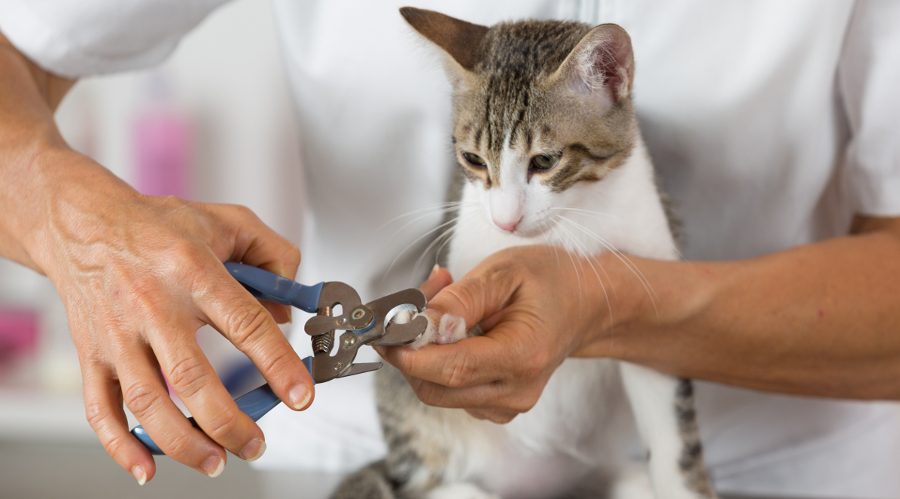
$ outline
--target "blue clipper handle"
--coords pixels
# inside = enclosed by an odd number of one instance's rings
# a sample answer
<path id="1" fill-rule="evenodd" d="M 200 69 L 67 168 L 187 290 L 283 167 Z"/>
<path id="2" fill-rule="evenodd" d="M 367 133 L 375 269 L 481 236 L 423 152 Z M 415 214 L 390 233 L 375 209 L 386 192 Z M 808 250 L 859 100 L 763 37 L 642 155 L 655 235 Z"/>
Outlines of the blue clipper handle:
<path id="1" fill-rule="evenodd" d="M 248 415 L 252 420 L 257 421 L 264 415 L 281 402 L 271 389 L 268 384 L 265 384 L 235 399 L 239 409 Z M 147 433 L 142 426 L 138 425 L 130 431 L 153 455 L 163 455 L 165 454 L 151 438 Z M 302 361 L 311 374 L 312 368 L 313 357 L 305 357 Z M 199 428 L 193 417 L 187 418 L 193 426 Z"/>
<path id="2" fill-rule="evenodd" d="M 319 283 L 312 286 L 307 286 L 256 267 L 239 263 L 226 262 L 225 266 L 232 276 L 259 299 L 297 307 L 307 312 L 313 313 L 317 312 L 319 300 L 324 283 Z"/>

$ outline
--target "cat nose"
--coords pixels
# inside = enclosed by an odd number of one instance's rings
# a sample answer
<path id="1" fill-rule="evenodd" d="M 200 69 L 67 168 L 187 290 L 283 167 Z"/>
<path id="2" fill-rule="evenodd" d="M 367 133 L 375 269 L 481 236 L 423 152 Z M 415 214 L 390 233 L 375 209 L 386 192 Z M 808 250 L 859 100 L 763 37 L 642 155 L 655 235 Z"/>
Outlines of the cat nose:
<path id="1" fill-rule="evenodd" d="M 496 226 L 503 230 L 511 233 L 515 231 L 515 230 L 523 218 L 520 214 L 515 220 L 511 221 L 503 221 L 493 218 L 493 221 Z"/>

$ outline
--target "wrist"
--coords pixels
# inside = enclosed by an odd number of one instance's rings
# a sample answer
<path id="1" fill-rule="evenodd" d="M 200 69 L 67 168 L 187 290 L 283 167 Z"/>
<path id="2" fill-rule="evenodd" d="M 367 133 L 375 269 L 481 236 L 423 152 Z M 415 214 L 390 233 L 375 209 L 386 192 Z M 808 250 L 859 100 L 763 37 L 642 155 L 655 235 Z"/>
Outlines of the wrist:
<path id="1" fill-rule="evenodd" d="M 22 186 L 22 192 L 28 192 L 28 201 L 14 218 L 18 220 L 15 236 L 33 262 L 36 270 L 52 277 L 55 249 L 73 237 L 87 237 L 97 229 L 104 215 L 104 206 L 117 197 L 137 196 L 136 192 L 96 162 L 69 148 L 64 144 L 52 143 L 46 145 L 36 152 L 26 167 L 27 185 Z"/>
<path id="2" fill-rule="evenodd" d="M 597 324 L 603 324 L 589 348 L 590 356 L 601 356 L 639 362 L 656 361 L 653 357 L 664 334 L 667 340 L 680 331 L 686 331 L 696 327 L 705 311 L 712 303 L 720 287 L 716 265 L 697 262 L 658 260 L 627 255 L 619 256 L 606 252 L 595 257 L 595 265 L 605 270 L 606 294 L 601 289 L 597 303 L 603 303 L 607 295 L 610 306 L 594 307 L 594 313 L 598 315 Z"/>
<path id="3" fill-rule="evenodd" d="M 43 217 L 43 201 L 47 196 L 42 186 L 44 182 L 44 169 L 41 165 L 41 155 L 59 146 L 48 140 L 48 134 L 30 127 L 0 127 L 0 157 L 3 161 L 0 165 L 0 175 L 4 179 L 0 186 L 0 208 L 4 215 L 0 220 L 0 256 L 11 259 L 40 272 L 29 252 L 29 242 L 41 225 Z"/>
<path id="4" fill-rule="evenodd" d="M 647 296 L 641 280 L 631 269 L 635 258 L 606 251 L 580 261 L 579 269 L 575 269 L 571 279 L 587 283 L 577 286 L 578 294 L 585 293 L 587 300 L 571 300 L 578 303 L 583 316 L 582 324 L 584 333 L 572 353 L 574 357 L 605 357 L 620 358 L 622 332 L 627 329 L 632 329 L 647 309 Z"/>

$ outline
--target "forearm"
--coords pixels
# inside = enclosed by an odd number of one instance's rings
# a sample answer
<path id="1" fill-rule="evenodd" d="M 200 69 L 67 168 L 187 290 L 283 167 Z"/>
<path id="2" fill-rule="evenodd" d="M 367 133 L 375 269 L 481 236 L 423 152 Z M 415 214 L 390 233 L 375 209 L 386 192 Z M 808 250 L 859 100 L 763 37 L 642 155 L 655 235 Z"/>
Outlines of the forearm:
<path id="1" fill-rule="evenodd" d="M 44 156 L 57 154 L 67 149 L 53 121 L 53 111 L 74 82 L 51 74 L 39 68 L 20 53 L 0 33 L 0 179 L 0 213 L 0 257 L 12 259 L 40 271 L 27 249 L 27 242 L 46 215 L 47 191 L 42 187 L 47 181 Z"/>
<path id="2" fill-rule="evenodd" d="M 900 399 L 900 237 L 888 222 L 888 231 L 882 227 L 856 235 L 829 240 L 750 260 L 720 263 L 635 260 L 655 291 L 655 300 L 642 299 L 633 320 L 614 328 L 605 340 L 595 340 L 595 354 L 603 353 L 680 375 L 770 391 L 845 398 Z"/>

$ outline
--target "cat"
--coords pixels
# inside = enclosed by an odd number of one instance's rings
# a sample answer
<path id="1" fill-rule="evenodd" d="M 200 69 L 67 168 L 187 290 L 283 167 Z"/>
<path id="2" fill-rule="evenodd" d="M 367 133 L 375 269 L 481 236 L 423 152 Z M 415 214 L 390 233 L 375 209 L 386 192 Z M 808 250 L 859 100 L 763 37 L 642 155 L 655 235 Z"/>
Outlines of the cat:
<path id="1" fill-rule="evenodd" d="M 459 211 L 469 210 L 468 216 L 459 216 L 449 247 L 448 269 L 459 277 L 492 253 L 517 244 L 544 244 L 587 255 L 612 250 L 661 259 L 677 259 L 678 251 L 655 180 L 653 167 L 639 132 L 631 98 L 634 65 L 630 37 L 619 25 L 596 26 L 564 21 L 519 21 L 484 27 L 431 11 L 404 7 L 400 13 L 415 30 L 443 50 L 446 69 L 453 88 L 453 143 L 465 181 Z M 680 499 L 716 497 L 703 462 L 690 381 L 667 376 L 646 368 L 604 359 L 568 359 L 556 370 L 535 407 L 504 426 L 472 418 L 465 411 L 427 407 L 418 400 L 398 371 L 386 367 L 375 378 L 379 413 L 389 450 L 386 458 L 348 477 L 335 493 L 334 498 L 390 497 L 460 498 L 589 497 Z M 465 336 L 443 322 L 429 329 L 432 342 L 456 341 Z M 637 434 L 649 450 L 649 466 L 634 455 Z"/>

